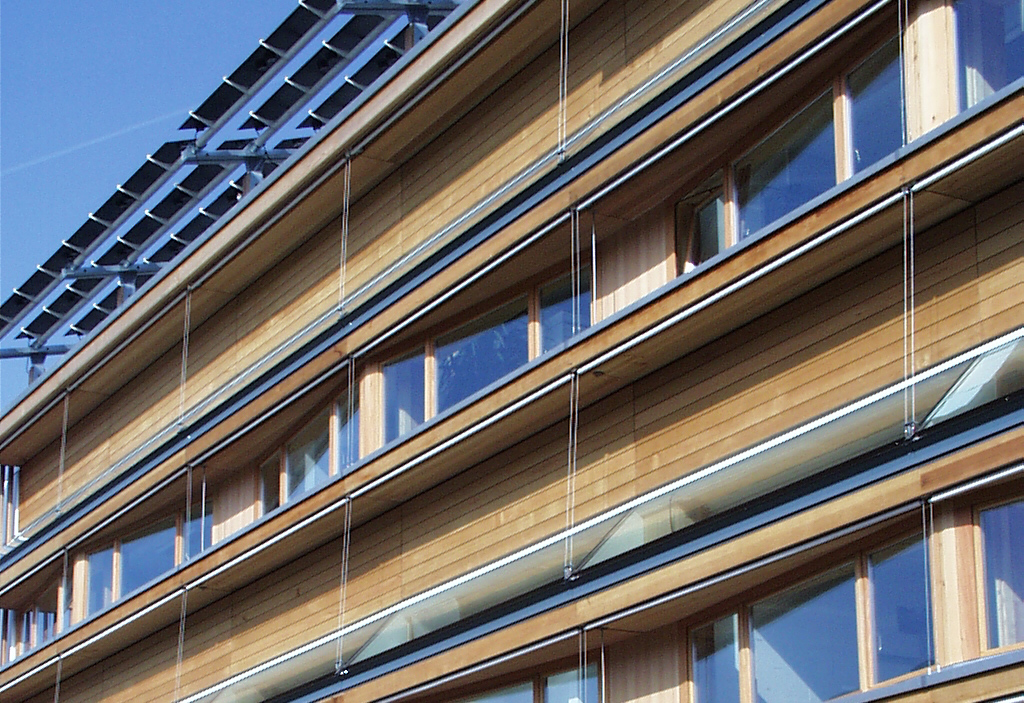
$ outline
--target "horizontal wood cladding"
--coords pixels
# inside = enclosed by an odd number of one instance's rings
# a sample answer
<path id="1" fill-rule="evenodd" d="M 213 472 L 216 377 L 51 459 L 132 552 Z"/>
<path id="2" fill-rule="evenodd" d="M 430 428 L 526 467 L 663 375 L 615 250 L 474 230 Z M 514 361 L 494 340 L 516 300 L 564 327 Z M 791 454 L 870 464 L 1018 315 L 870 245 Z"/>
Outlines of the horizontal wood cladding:
<path id="1" fill-rule="evenodd" d="M 584 396 L 579 428 L 576 520 L 583 520 L 625 500 L 902 378 L 903 355 L 902 254 L 894 248 L 595 403 Z M 554 533 L 565 525 L 567 426 L 562 421 L 354 529 L 345 621 L 350 622 Z M 1002 293 L 1019 285 L 1023 264 L 1024 207 L 1012 204 L 1024 189 L 1019 185 L 929 230 L 917 233 L 918 365 L 935 363 L 999 332 L 1024 324 L 1022 296 Z M 341 543 L 336 539 L 188 616 L 180 686 L 182 695 L 197 691 L 334 629 L 338 620 Z M 107 660 L 104 667 L 118 683 L 115 699 L 157 700 L 174 682 L 174 668 L 175 636 L 158 633 L 141 644 L 161 665 L 137 667 L 134 647 Z M 63 700 L 76 700 L 77 675 L 61 686 Z M 956 324 L 928 323 L 929 314 L 937 320 L 957 319 Z"/>
<path id="2" fill-rule="evenodd" d="M 557 111 L 557 46 L 552 46 L 518 74 L 496 89 L 466 115 L 352 205 L 346 289 L 352 291 L 368 281 L 524 167 L 554 148 Z M 299 330 L 329 311 L 337 302 L 339 284 L 340 222 L 333 220 L 236 297 L 229 297 L 213 288 L 195 290 L 193 306 L 198 319 L 201 306 L 217 312 L 191 330 L 184 407 L 188 409 Z M 614 3 L 606 4 L 574 27 L 572 35 L 574 50 L 570 63 L 569 130 L 582 125 L 666 65 L 746 4 L 738 0 L 717 0 L 688 5 L 686 10 L 657 4 L 637 18 Z M 167 324 L 169 344 L 164 355 L 97 407 L 90 382 L 71 394 L 71 405 L 88 402 L 91 411 L 80 419 L 72 412 L 63 479 L 63 496 L 69 496 L 138 447 L 158 430 L 172 425 L 179 413 L 179 387 L 184 309 L 179 303 L 172 315 L 175 324 Z M 23 465 L 26 484 L 21 522 L 26 525 L 54 506 L 59 435 Z M 373 169 L 356 158 L 353 171 Z"/>

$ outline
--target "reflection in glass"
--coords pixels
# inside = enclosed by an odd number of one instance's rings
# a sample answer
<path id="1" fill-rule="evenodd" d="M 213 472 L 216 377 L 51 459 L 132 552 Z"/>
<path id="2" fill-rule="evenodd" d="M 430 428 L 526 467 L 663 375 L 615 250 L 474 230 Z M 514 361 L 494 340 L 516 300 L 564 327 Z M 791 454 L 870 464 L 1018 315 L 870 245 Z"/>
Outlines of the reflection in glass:
<path id="1" fill-rule="evenodd" d="M 752 633 L 751 640 L 755 692 L 758 700 L 767 703 L 815 702 L 827 700 L 859 688 L 856 613 L 853 564 L 847 564 L 755 604 L 751 608 Z"/>
<path id="2" fill-rule="evenodd" d="M 589 664 L 581 677 L 581 671 L 577 668 L 546 677 L 544 684 L 544 703 L 599 703 L 598 693 L 597 668 L 596 664 Z"/>
<path id="3" fill-rule="evenodd" d="M 1019 0 L 957 0 L 954 4 L 956 19 L 958 67 L 961 109 L 967 109 L 1016 80 L 1024 76 L 1024 8 Z"/>
<path id="4" fill-rule="evenodd" d="M 693 653 L 693 680 L 695 691 L 695 699 L 697 703 L 738 703 L 740 699 L 739 679 L 738 615 L 734 614 L 693 630 L 691 634 Z"/>
<path id="5" fill-rule="evenodd" d="M 743 239 L 816 197 L 836 184 L 836 175 L 832 96 L 827 92 L 816 100 L 755 148 L 735 165 L 736 190 L 739 207 L 739 238 Z"/>
<path id="6" fill-rule="evenodd" d="M 1006 646 L 1024 641 L 1024 499 L 980 512 L 985 580 L 985 590 L 989 647 L 993 648 Z"/>
<path id="7" fill-rule="evenodd" d="M 358 392 L 353 392 L 350 406 L 347 392 L 338 404 L 338 418 L 337 457 L 339 473 L 343 473 L 343 469 L 356 463 L 359 458 L 359 401 Z"/>
<path id="8" fill-rule="evenodd" d="M 212 545 L 212 526 L 213 522 L 212 509 L 212 504 L 208 502 L 204 504 L 200 502 L 192 505 L 190 512 L 190 518 L 185 526 L 184 537 L 184 558 L 188 560 L 199 555 Z"/>
<path id="9" fill-rule="evenodd" d="M 175 518 L 168 518 L 150 526 L 144 528 L 125 538 L 120 548 L 121 564 L 120 572 L 121 580 L 120 592 L 124 597 L 159 576 L 173 570 L 175 563 L 175 549 L 176 527 Z"/>
<path id="10" fill-rule="evenodd" d="M 437 339 L 435 352 L 437 383 L 437 411 L 441 412 L 528 362 L 528 325 L 527 304 L 525 296 L 478 318 L 466 325 Z"/>
<path id="11" fill-rule="evenodd" d="M 903 141 L 899 47 L 897 39 L 893 39 L 876 51 L 848 75 L 850 106 L 853 172 L 857 172 L 883 158 L 900 147 Z"/>
<path id="12" fill-rule="evenodd" d="M 325 410 L 304 427 L 299 433 L 285 448 L 287 485 L 286 500 L 291 500 L 327 482 L 329 475 L 329 411 Z"/>
<path id="13" fill-rule="evenodd" d="M 92 615 L 102 610 L 111 604 L 113 599 L 112 566 L 113 548 L 109 547 L 91 554 L 87 558 L 87 615 Z"/>
<path id="14" fill-rule="evenodd" d="M 406 435 L 424 421 L 424 358 L 422 353 L 415 354 L 393 361 L 383 366 L 385 433 L 384 441 L 387 443 Z"/>
<path id="15" fill-rule="evenodd" d="M 921 538 L 913 538 L 870 555 L 868 559 L 869 576 L 873 600 L 875 676 L 876 681 L 882 681 L 926 667 L 931 663 L 930 632 L 928 614 L 929 608 L 924 544 Z"/>
<path id="16" fill-rule="evenodd" d="M 721 193 L 699 208 L 695 210 L 692 223 L 693 233 L 693 245 L 695 249 L 692 253 L 692 262 L 699 263 L 706 261 L 720 253 L 726 248 L 725 237 L 725 205 L 723 196 Z"/>
<path id="17" fill-rule="evenodd" d="M 559 346 L 577 333 L 588 328 L 591 321 L 591 272 L 589 267 L 585 267 L 580 270 L 579 279 L 580 293 L 576 310 L 576 319 L 574 328 L 572 294 L 572 277 L 567 276 L 542 287 L 540 291 L 540 313 L 541 353 L 546 353 Z"/>
<path id="18" fill-rule="evenodd" d="M 462 699 L 457 703 L 533 703 L 533 684 L 528 682 L 519 685 Z"/>

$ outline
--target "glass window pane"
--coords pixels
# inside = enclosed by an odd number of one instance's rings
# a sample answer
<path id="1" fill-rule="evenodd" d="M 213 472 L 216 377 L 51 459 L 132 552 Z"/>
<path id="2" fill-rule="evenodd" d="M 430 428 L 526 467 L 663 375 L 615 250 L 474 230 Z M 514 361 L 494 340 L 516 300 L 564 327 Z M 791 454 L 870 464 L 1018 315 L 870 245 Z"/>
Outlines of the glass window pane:
<path id="1" fill-rule="evenodd" d="M 723 196 L 720 194 L 702 206 L 695 211 L 693 224 L 694 232 L 694 241 L 696 248 L 694 254 L 696 264 L 706 261 L 725 250 L 725 213 Z"/>
<path id="2" fill-rule="evenodd" d="M 437 409 L 441 412 L 524 364 L 528 361 L 527 303 L 524 297 L 497 309 L 446 335 L 438 338 L 436 345 Z"/>
<path id="3" fill-rule="evenodd" d="M 175 548 L 176 526 L 174 518 L 168 518 L 156 524 L 145 528 L 125 538 L 121 545 L 121 583 L 120 592 L 122 596 L 127 595 L 159 576 L 172 570 L 175 564 Z"/>
<path id="4" fill-rule="evenodd" d="M 1024 642 L 1024 499 L 994 508 L 982 511 L 980 516 L 985 577 L 985 589 L 989 646 L 994 648 Z"/>
<path id="5" fill-rule="evenodd" d="M 970 107 L 1024 75 L 1024 7 L 1020 0 L 958 0 L 954 5 L 956 16 L 958 66 L 961 110 Z"/>
<path id="6" fill-rule="evenodd" d="M 755 691 L 758 700 L 764 703 L 819 702 L 859 689 L 859 682 L 854 575 L 853 564 L 848 564 L 753 605 L 751 609 L 752 629 L 751 643 Z"/>
<path id="7" fill-rule="evenodd" d="M 113 550 L 111 546 L 107 548 L 91 554 L 87 557 L 87 582 L 88 586 L 87 609 L 87 615 L 95 614 L 110 605 L 112 601 L 112 562 Z"/>
<path id="8" fill-rule="evenodd" d="M 533 684 L 528 682 L 519 685 L 463 699 L 458 703 L 533 703 Z"/>
<path id="9" fill-rule="evenodd" d="M 424 357 L 422 353 L 417 353 L 385 364 L 383 368 L 385 432 L 384 442 L 387 443 L 406 435 L 424 421 Z"/>
<path id="10" fill-rule="evenodd" d="M 590 325 L 591 315 L 591 272 L 589 267 L 583 267 L 580 274 L 580 295 L 576 309 L 577 316 L 574 329 L 572 294 L 572 276 L 564 277 L 541 288 L 540 293 L 540 312 L 541 352 L 546 353 L 559 346 L 580 331 L 587 329 Z"/>
<path id="11" fill-rule="evenodd" d="M 286 446 L 286 465 L 287 481 L 286 500 L 291 500 L 327 482 L 329 475 L 329 410 L 325 410 L 301 430 L 297 436 Z"/>
<path id="12" fill-rule="evenodd" d="M 280 458 L 276 452 L 271 458 L 264 462 L 260 469 L 262 500 L 262 513 L 265 515 L 280 506 Z"/>
<path id="13" fill-rule="evenodd" d="M 873 603 L 875 675 L 876 681 L 884 681 L 928 666 L 931 662 L 929 622 L 924 542 L 919 538 L 914 538 L 870 555 L 868 561 Z"/>
<path id="14" fill-rule="evenodd" d="M 830 92 L 821 96 L 735 164 L 735 176 L 740 220 L 739 235 L 741 239 L 750 235 L 824 192 L 836 184 L 832 96 Z"/>
<path id="15" fill-rule="evenodd" d="M 734 614 L 693 630 L 691 634 L 693 653 L 693 677 L 696 703 L 738 703 L 740 699 L 739 679 L 738 616 Z"/>
<path id="16" fill-rule="evenodd" d="M 337 458 L 339 470 L 357 463 L 359 456 L 359 402 L 358 393 L 354 392 L 351 401 L 351 409 L 347 392 L 338 405 L 339 428 L 337 440 L 338 454 Z"/>
<path id="17" fill-rule="evenodd" d="M 544 703 L 583 703 L 598 703 L 597 672 L 597 664 L 590 664 L 586 668 L 581 678 L 579 669 L 575 668 L 550 676 L 546 677 L 544 688 Z"/>
<path id="18" fill-rule="evenodd" d="M 192 505 L 190 512 L 190 519 L 186 526 L 184 537 L 184 552 L 186 560 L 196 557 L 209 548 L 212 543 L 212 504 L 208 502 L 204 506 L 202 502 Z"/>
<path id="19" fill-rule="evenodd" d="M 853 173 L 857 172 L 883 158 L 900 147 L 903 139 L 899 47 L 897 40 L 893 39 L 874 53 L 848 76 L 853 155 Z"/>

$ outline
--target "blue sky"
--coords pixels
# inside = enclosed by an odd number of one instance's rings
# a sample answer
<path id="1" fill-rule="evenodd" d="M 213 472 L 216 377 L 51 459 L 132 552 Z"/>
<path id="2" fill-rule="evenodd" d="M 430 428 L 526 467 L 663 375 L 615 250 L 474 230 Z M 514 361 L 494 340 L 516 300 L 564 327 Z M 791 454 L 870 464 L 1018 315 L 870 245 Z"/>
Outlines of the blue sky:
<path id="1" fill-rule="evenodd" d="M 60 0 L 54 4 L 25 0 L 0 0 L 0 301 L 16 287 L 95 211 L 142 163 L 145 157 L 165 141 L 193 136 L 176 128 L 216 87 L 296 6 L 295 0 Z M 27 387 L 26 360 L 0 361 L 0 408 L 6 408 Z"/>

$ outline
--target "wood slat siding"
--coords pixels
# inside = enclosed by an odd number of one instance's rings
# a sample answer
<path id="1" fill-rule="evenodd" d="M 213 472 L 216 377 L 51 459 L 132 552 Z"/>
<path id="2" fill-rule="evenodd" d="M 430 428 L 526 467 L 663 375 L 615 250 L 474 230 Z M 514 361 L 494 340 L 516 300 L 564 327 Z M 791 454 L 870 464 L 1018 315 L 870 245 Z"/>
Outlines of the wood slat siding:
<path id="1" fill-rule="evenodd" d="M 354 290 L 534 160 L 555 147 L 557 104 L 557 49 L 555 45 L 491 95 L 353 206 L 347 290 Z M 340 225 L 336 219 L 235 299 L 222 301 L 223 309 L 191 333 L 186 409 L 266 354 L 268 350 L 330 309 L 337 302 Z M 572 132 L 669 63 L 748 3 L 744 0 L 708 0 L 681 8 L 663 4 L 638 17 L 610 2 L 573 28 L 567 119 Z M 155 431 L 177 417 L 181 350 L 178 343 L 153 365 L 69 431 L 64 496 L 81 487 L 143 443 Z M 26 486 L 23 516 L 25 525 L 55 505 L 53 447 L 25 464 Z M 217 291 L 196 291 L 215 300 Z"/>
<path id="2" fill-rule="evenodd" d="M 705 347 L 594 403 L 584 397 L 580 421 L 576 516 L 580 521 L 624 500 L 902 377 L 902 255 L 892 249 Z M 345 621 L 350 622 L 560 530 L 565 524 L 567 425 L 562 421 L 354 530 Z M 1005 193 L 918 236 L 918 304 L 936 323 L 919 322 L 920 355 L 953 354 L 996 332 L 1024 323 L 1022 297 L 1001 293 L 1016 290 L 1024 270 L 1024 205 L 1009 206 L 1012 198 Z M 338 616 L 341 540 L 337 539 L 188 617 L 181 681 L 181 695 L 197 691 L 334 629 Z M 177 629 L 170 627 L 106 661 L 105 694 L 77 686 L 77 675 L 62 686 L 62 700 L 162 700 L 174 682 Z M 678 648 L 675 629 L 612 654 L 609 681 L 617 701 L 677 700 L 680 676 L 678 657 L 665 654 Z M 978 303 L 978 287 L 985 287 L 984 300 L 1003 300 L 998 305 Z M 955 661 L 964 655 L 947 651 L 942 660 Z M 93 681 L 94 667 L 80 679 Z M 935 549 L 935 559 L 945 559 L 943 549 Z M 957 314 L 958 324 L 941 324 Z"/>
<path id="3" fill-rule="evenodd" d="M 597 268 L 597 293 L 595 297 L 595 314 L 597 320 L 606 318 L 664 285 L 675 276 L 674 231 L 674 204 L 668 203 L 656 208 L 636 221 L 628 224 L 608 241 L 598 245 Z"/>
<path id="4" fill-rule="evenodd" d="M 212 541 L 216 543 L 228 537 L 255 520 L 257 516 L 258 485 L 255 471 L 250 468 L 241 471 L 227 483 L 210 490 L 213 498 L 212 517 Z"/>
<path id="5" fill-rule="evenodd" d="M 607 648 L 606 680 L 608 703 L 679 703 L 683 700 L 680 695 L 684 674 L 680 669 L 680 651 L 685 648 L 685 642 L 680 641 L 679 627 L 671 625 L 633 638 Z"/>

